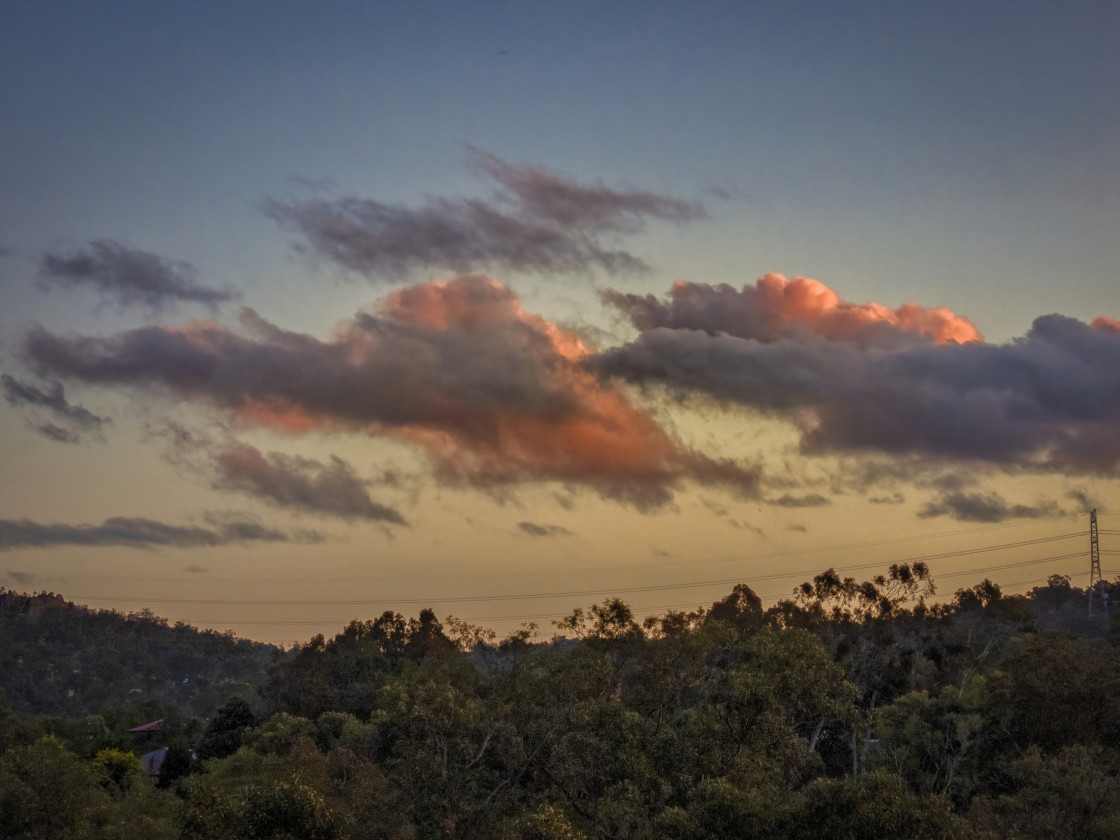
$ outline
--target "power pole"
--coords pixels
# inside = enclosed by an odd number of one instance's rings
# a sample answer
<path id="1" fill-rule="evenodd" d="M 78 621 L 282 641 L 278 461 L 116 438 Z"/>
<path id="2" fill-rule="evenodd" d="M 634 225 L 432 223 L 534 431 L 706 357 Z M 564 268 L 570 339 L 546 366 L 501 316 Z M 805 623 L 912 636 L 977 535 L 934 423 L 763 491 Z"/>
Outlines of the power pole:
<path id="1" fill-rule="evenodd" d="M 1093 509 L 1090 515 L 1090 570 L 1089 593 L 1089 615 L 1093 616 L 1093 608 L 1094 586 L 1103 579 L 1101 571 L 1097 518 L 1097 510 Z"/>

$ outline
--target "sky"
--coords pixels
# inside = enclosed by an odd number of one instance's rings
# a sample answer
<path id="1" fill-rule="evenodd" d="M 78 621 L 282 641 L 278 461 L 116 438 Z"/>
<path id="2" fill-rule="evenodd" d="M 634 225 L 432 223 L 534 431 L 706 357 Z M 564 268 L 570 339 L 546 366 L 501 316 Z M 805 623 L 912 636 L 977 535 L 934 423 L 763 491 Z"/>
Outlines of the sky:
<path id="1" fill-rule="evenodd" d="M 0 585 L 124 611 L 142 610 L 252 638 L 289 644 L 392 609 L 412 616 L 425 606 L 507 633 L 533 620 L 545 638 L 571 609 L 620 595 L 641 615 L 711 604 L 743 580 L 771 604 L 829 565 L 862 580 L 899 561 L 927 560 L 943 597 L 988 576 L 1014 593 L 1060 573 L 1088 583 L 1088 510 L 1099 509 L 1106 577 L 1120 518 L 1120 236 L 1120 10 L 1113 3 L 540 3 L 66 2 L 7 0 L 0 16 Z"/>

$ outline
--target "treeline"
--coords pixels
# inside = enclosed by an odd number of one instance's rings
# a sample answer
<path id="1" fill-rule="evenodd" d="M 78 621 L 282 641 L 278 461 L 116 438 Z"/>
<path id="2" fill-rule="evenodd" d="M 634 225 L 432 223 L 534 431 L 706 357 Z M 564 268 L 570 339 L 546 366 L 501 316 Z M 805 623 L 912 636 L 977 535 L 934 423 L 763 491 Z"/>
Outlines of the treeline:
<path id="1" fill-rule="evenodd" d="M 66 601 L 55 593 L 22 594 L 0 587 L 0 682 L 10 707 L 22 713 L 82 717 L 93 714 L 131 715 L 139 724 L 163 715 L 155 714 L 142 721 L 143 714 L 171 705 L 185 716 L 208 717 L 231 697 L 253 698 L 273 665 L 285 655 L 281 648 L 179 623 L 172 625 L 147 609 L 132 614 L 92 609 Z"/>
<path id="2" fill-rule="evenodd" d="M 1087 593 L 1057 575 L 1025 596 L 1006 596 L 988 580 L 942 604 L 928 604 L 934 585 L 920 562 L 860 583 L 827 571 L 769 610 L 745 584 L 705 610 L 666 613 L 637 624 L 627 604 L 611 599 L 558 621 L 560 637 L 538 643 L 532 626 L 499 641 L 483 629 L 425 611 L 411 620 L 394 613 L 352 623 L 333 639 L 317 637 L 273 665 L 252 704 L 236 697 L 193 731 L 184 719 L 166 734 L 173 740 L 158 781 L 142 780 L 125 744 L 53 721 L 0 714 L 0 836 L 243 838 L 678 838 L 1120 838 L 1120 628 L 1100 609 L 1090 618 Z M 1101 584 L 1097 607 L 1120 585 Z"/>

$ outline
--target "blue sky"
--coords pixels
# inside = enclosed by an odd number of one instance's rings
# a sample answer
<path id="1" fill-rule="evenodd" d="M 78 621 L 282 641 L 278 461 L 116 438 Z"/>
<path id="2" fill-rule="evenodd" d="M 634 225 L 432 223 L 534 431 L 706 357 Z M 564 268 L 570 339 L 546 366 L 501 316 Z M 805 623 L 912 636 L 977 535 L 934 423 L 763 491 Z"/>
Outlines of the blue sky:
<path id="1" fill-rule="evenodd" d="M 652 267 L 646 275 L 482 269 L 519 295 L 527 310 L 610 347 L 633 337 L 597 296 L 604 289 L 663 296 L 674 280 L 741 287 L 770 272 L 814 278 L 856 304 L 947 306 L 999 346 L 1024 336 L 1036 317 L 1056 312 L 1082 320 L 1119 317 L 1120 135 L 1120 10 L 1111 3 L 463 3 L 125 2 L 0 3 L 0 265 L 0 370 L 33 384 L 22 347 L 33 323 L 55 333 L 107 336 L 157 322 L 174 326 L 204 316 L 235 325 L 236 305 L 214 312 L 182 305 L 155 312 L 104 302 L 91 287 L 42 288 L 43 258 L 105 240 L 192 266 L 197 283 L 229 289 L 273 324 L 320 337 L 392 292 L 448 271 L 372 280 L 338 265 L 267 216 L 265 201 L 358 198 L 414 208 L 442 198 L 490 200 L 497 186 L 467 164 L 473 149 L 616 191 L 641 191 L 703 205 L 708 218 L 679 224 L 653 217 L 623 245 Z M 0 488 L 1 518 L 74 523 L 126 515 L 178 522 L 225 505 L 225 496 L 172 468 L 150 435 L 152 425 L 186 411 L 203 431 L 230 419 L 187 401 L 67 380 L 69 400 L 114 418 L 100 443 L 61 445 L 35 433 L 26 400 L 0 404 L 0 448 L 17 468 Z M 676 514 L 648 514 L 586 499 L 575 513 L 556 505 L 548 482 L 514 492 L 517 501 L 433 485 L 430 476 L 419 481 L 417 511 L 449 506 L 464 523 L 460 540 L 483 574 L 490 568 L 477 558 L 510 551 L 551 565 L 579 555 L 588 574 L 618 547 L 608 531 L 663 529 L 661 541 L 712 516 L 701 489 L 681 493 Z M 802 460 L 789 418 L 738 413 L 710 417 L 677 404 L 658 404 L 659 416 L 682 440 L 757 459 L 794 458 L 807 474 L 836 472 L 821 459 Z M 324 460 L 336 453 L 368 478 L 376 464 L 400 463 L 424 472 L 424 457 L 404 446 L 354 436 L 264 437 L 260 430 L 233 430 L 262 449 Z M 981 490 L 1041 511 L 1043 500 L 1072 511 L 1064 493 L 1085 485 L 1103 502 L 1115 494 L 1111 474 L 1031 473 L 970 463 Z M 770 534 L 751 550 L 814 544 L 848 502 L 797 510 L 721 500 L 734 518 Z M 439 570 L 450 556 L 418 543 L 435 513 L 394 542 L 365 526 L 334 524 L 343 569 L 364 545 L 405 567 L 421 556 Z M 35 548 L 0 555 L 0 571 L 76 578 L 69 562 L 95 562 L 134 578 L 147 560 L 106 560 L 106 551 Z M 914 516 L 927 487 L 883 521 L 883 506 L 858 508 L 882 527 L 913 533 L 938 525 Z M 526 541 L 518 521 L 563 525 L 573 539 Z M 182 481 L 183 504 L 150 501 L 152 483 Z M 128 511 L 89 497 L 93 480 L 107 483 Z M 725 528 L 708 555 L 723 556 L 740 536 Z M 228 550 L 253 578 L 255 547 Z M 289 572 L 305 562 L 298 547 L 287 547 Z M 42 478 L 72 473 L 63 491 Z M 399 488 L 395 506 L 412 504 Z"/>

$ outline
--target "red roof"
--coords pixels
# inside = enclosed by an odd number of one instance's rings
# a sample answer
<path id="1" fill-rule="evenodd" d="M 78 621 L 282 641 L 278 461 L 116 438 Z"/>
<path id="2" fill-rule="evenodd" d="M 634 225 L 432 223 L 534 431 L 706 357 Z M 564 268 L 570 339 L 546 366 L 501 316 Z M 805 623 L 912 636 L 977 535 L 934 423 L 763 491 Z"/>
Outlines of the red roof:
<path id="1" fill-rule="evenodd" d="M 161 727 L 164 719 L 159 719 L 152 722 L 130 729 L 129 732 L 137 733 L 158 731 Z"/>

